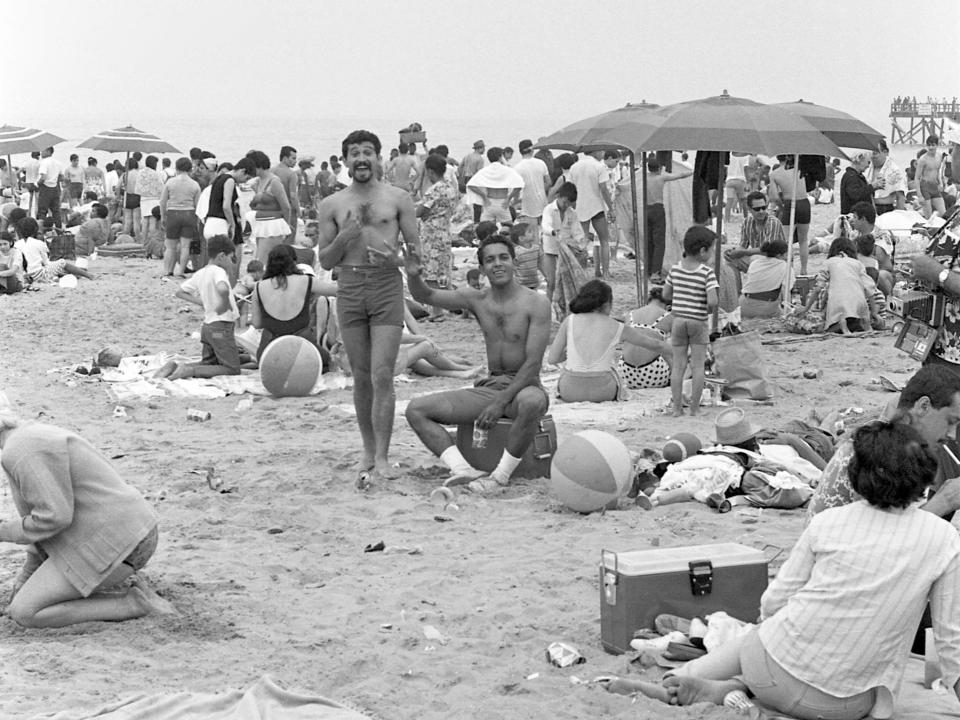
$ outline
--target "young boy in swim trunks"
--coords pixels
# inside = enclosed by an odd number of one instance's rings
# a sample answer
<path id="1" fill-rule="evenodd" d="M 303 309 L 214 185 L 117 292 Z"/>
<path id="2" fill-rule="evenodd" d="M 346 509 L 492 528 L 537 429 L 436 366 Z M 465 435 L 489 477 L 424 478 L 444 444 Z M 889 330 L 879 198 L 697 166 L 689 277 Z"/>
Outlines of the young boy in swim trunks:
<path id="1" fill-rule="evenodd" d="M 156 378 L 179 379 L 193 377 L 208 378 L 220 375 L 240 375 L 240 357 L 235 338 L 235 323 L 239 314 L 229 282 L 229 270 L 232 266 L 235 246 L 226 235 L 218 235 L 208 240 L 209 263 L 183 283 L 175 294 L 177 298 L 204 307 L 204 321 L 201 330 L 202 358 L 200 363 L 189 364 L 170 361 L 157 371 Z"/>

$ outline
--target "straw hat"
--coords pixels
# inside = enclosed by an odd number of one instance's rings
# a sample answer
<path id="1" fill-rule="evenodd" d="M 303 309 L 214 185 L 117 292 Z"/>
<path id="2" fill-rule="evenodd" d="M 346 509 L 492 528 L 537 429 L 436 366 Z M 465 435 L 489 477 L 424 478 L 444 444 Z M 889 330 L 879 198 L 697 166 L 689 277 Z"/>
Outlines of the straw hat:
<path id="1" fill-rule="evenodd" d="M 736 407 L 724 410 L 717 415 L 715 422 L 715 429 L 716 443 L 724 445 L 736 445 L 744 442 L 754 437 L 760 432 L 760 428 L 753 425 L 748 421 L 742 408 Z"/>

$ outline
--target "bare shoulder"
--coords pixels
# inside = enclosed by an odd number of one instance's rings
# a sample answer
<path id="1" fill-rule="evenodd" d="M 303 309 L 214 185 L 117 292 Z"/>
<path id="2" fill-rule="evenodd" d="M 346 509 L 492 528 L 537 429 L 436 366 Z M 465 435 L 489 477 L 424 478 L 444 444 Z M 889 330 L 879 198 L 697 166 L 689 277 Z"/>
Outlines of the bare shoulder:
<path id="1" fill-rule="evenodd" d="M 534 290 L 525 287 L 521 287 L 522 292 L 518 300 L 519 304 L 529 312 L 534 319 L 537 319 L 545 314 L 549 321 L 551 307 L 550 302 L 546 296 Z"/>

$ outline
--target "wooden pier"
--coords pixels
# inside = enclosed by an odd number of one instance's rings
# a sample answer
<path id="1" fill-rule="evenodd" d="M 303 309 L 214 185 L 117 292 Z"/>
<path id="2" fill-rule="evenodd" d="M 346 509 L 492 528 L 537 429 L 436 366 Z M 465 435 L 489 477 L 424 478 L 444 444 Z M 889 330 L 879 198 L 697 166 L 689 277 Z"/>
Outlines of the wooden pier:
<path id="1" fill-rule="evenodd" d="M 957 97 L 936 100 L 928 97 L 926 102 L 920 101 L 915 97 L 897 97 L 891 103 L 890 110 L 891 128 L 890 143 L 909 144 L 924 144 L 928 135 L 935 135 L 942 138 L 944 130 L 944 118 L 960 123 L 960 101 Z"/>

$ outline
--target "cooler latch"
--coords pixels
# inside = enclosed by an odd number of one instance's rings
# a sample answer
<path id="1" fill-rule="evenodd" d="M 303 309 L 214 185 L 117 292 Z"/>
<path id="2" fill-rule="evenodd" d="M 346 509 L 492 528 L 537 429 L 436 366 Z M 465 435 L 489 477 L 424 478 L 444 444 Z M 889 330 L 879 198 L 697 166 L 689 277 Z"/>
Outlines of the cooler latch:
<path id="1" fill-rule="evenodd" d="M 696 596 L 702 596 L 710 594 L 712 590 L 713 572 L 712 562 L 707 560 L 689 562 L 689 574 L 692 594 Z"/>
<path id="2" fill-rule="evenodd" d="M 601 550 L 601 565 L 600 569 L 605 603 L 609 605 L 616 605 L 617 599 L 618 569 L 618 559 L 616 553 L 604 550 Z M 612 568 L 607 561 L 608 556 L 612 558 Z"/>

